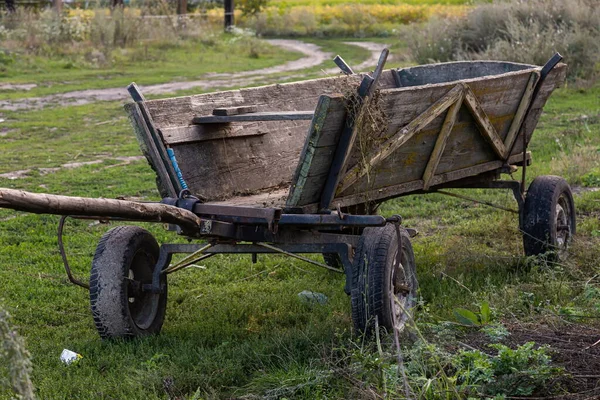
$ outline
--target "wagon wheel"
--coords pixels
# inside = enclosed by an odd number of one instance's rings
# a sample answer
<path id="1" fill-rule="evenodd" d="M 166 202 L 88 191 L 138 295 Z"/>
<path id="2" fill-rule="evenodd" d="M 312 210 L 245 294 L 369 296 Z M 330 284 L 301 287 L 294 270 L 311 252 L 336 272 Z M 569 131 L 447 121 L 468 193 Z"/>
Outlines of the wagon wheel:
<path id="1" fill-rule="evenodd" d="M 164 289 L 162 293 L 153 293 L 142 290 L 142 285 L 152 283 L 152 276 L 159 253 L 159 247 L 155 239 L 147 230 L 134 226 L 119 226 L 108 231 L 100 240 L 93 259 L 90 281 L 90 300 L 92 313 L 97 330 L 103 339 L 138 336 L 158 333 L 162 326 L 165 315 L 167 295 L 166 288 L 166 275 L 162 277 L 161 285 Z"/>
<path id="2" fill-rule="evenodd" d="M 531 183 L 528 190 L 523 211 L 523 239 L 525 254 L 529 256 L 543 255 L 551 261 L 560 261 L 565 259 L 568 247 L 576 230 L 576 221 L 575 208 L 572 193 L 568 184 L 563 178 L 556 176 L 539 176 Z"/>
<path id="3" fill-rule="evenodd" d="M 374 328 L 376 317 L 380 326 L 390 330 L 395 329 L 400 332 L 410 318 L 416 302 L 416 295 L 418 287 L 415 259 L 409 236 L 405 229 L 399 228 L 392 224 L 388 224 L 384 227 L 370 228 L 365 228 L 357 248 L 353 266 L 353 284 L 351 296 L 353 322 L 357 331 L 369 333 Z"/>

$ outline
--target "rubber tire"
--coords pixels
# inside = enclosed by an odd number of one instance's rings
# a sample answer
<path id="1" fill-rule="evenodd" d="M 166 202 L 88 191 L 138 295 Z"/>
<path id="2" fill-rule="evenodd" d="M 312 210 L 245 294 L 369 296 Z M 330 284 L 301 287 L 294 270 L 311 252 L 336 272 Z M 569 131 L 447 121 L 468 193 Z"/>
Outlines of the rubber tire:
<path id="1" fill-rule="evenodd" d="M 394 327 L 390 291 L 392 280 L 392 273 L 399 245 L 396 226 L 388 223 L 385 227 L 365 228 L 360 240 L 353 263 L 352 288 L 351 294 L 352 314 L 355 329 L 359 332 L 370 334 L 375 326 L 375 316 L 379 325 L 391 332 Z M 416 305 L 418 285 L 415 259 L 409 235 L 405 229 L 400 228 L 402 243 L 401 263 L 407 276 L 404 280 L 410 288 L 410 292 L 404 297 L 405 301 L 404 308 L 409 314 L 404 313 L 397 322 L 398 331 L 402 330 L 406 322 L 411 316 Z"/>
<path id="2" fill-rule="evenodd" d="M 561 259 L 561 252 L 563 254 L 576 231 L 576 219 L 573 197 L 569 184 L 560 176 L 538 176 L 530 185 L 527 192 L 523 213 L 523 239 L 524 251 L 527 256 L 544 256 L 550 261 L 557 261 Z M 563 247 L 559 248 L 556 211 L 560 201 L 568 210 L 562 209 L 568 213 L 565 218 L 570 226 L 570 231 Z"/>
<path id="3" fill-rule="evenodd" d="M 140 299 L 128 295 L 128 281 L 125 277 L 130 277 L 130 271 L 135 270 L 142 279 L 143 284 L 152 283 L 152 275 L 159 253 L 159 247 L 155 239 L 148 231 L 136 226 L 119 226 L 105 233 L 97 246 L 92 265 L 90 280 L 90 304 L 95 325 L 99 334 L 102 339 L 127 338 L 159 333 L 165 318 L 167 295 L 166 275 L 162 279 L 163 293 L 157 294 L 142 292 Z"/>

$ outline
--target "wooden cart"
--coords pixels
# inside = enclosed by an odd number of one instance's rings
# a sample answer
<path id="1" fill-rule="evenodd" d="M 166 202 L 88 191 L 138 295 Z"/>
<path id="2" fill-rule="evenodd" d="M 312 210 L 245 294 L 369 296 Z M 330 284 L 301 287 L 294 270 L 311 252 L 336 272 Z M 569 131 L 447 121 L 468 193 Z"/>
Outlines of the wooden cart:
<path id="1" fill-rule="evenodd" d="M 231 253 L 271 253 L 286 254 L 345 274 L 355 328 L 369 332 L 376 317 L 381 327 L 401 329 L 409 316 L 417 294 L 416 267 L 408 230 L 402 227 L 402 218 L 375 215 L 379 202 L 411 193 L 444 192 L 443 188 L 511 188 L 517 201 L 526 255 L 560 257 L 575 231 L 575 211 L 570 187 L 562 178 L 551 176 L 537 177 L 525 192 L 525 172 L 532 159 L 526 149 L 547 98 L 565 80 L 566 68 L 557 54 L 543 68 L 531 65 L 489 61 L 444 63 L 384 71 L 387 49 L 373 74 L 357 75 L 338 57 L 336 61 L 346 76 L 157 100 L 146 100 L 134 83 L 128 88 L 135 102 L 125 105 L 144 153 L 157 176 L 157 184 L 169 217 L 138 217 L 133 219 L 168 220 L 179 233 L 203 243 L 158 245 L 150 233 L 138 227 L 122 226 L 108 231 L 99 243 L 93 262 L 89 287 L 92 312 L 102 338 L 133 336 L 159 332 L 164 319 L 167 293 L 167 275 L 216 254 Z M 53 213 L 133 217 L 136 204 L 121 213 L 62 208 Z M 522 166 L 522 181 L 501 180 L 501 173 L 513 173 Z M 325 264 L 305 257 L 301 253 L 323 253 Z M 171 265 L 172 254 L 189 253 L 184 259 Z"/>

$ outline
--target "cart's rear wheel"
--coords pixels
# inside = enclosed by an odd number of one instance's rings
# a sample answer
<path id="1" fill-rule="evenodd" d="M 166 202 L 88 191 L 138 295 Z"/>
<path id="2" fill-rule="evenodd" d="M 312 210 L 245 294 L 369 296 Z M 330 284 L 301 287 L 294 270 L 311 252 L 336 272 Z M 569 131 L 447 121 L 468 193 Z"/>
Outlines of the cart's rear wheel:
<path id="1" fill-rule="evenodd" d="M 414 254 L 408 233 L 402 228 L 398 229 L 395 225 L 389 224 L 384 227 L 370 228 L 365 228 L 356 251 L 353 266 L 353 286 L 351 295 L 352 315 L 355 327 L 358 331 L 369 333 L 375 326 L 376 317 L 380 326 L 390 330 L 394 329 L 401 331 L 409 319 L 416 303 L 416 295 L 418 287 Z"/>
<path id="2" fill-rule="evenodd" d="M 166 289 L 166 276 L 163 276 L 161 284 L 164 289 L 161 294 L 142 291 L 142 285 L 152 283 L 152 276 L 159 254 L 159 247 L 155 239 L 147 230 L 134 226 L 119 226 L 108 231 L 100 240 L 93 259 L 90 281 L 90 300 L 92 313 L 97 330 L 103 339 L 138 336 L 158 333 L 162 326 L 165 315 L 167 294 Z"/>
<path id="3" fill-rule="evenodd" d="M 556 176 L 539 176 L 530 184 L 525 201 L 523 219 L 523 239 L 525 254 L 529 256 L 534 255 L 543 255 L 553 261 L 563 260 L 566 256 L 568 246 L 576 230 L 575 208 L 572 193 L 568 184 L 563 178 Z"/>

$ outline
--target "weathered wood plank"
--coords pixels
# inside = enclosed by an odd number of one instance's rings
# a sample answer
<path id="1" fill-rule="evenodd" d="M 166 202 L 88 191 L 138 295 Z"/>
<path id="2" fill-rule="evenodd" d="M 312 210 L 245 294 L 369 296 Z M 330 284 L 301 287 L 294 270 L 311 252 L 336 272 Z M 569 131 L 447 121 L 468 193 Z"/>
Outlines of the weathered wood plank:
<path id="1" fill-rule="evenodd" d="M 237 122 L 264 121 L 284 121 L 307 120 L 312 120 L 314 113 L 313 111 L 289 111 L 287 112 L 257 112 L 244 114 L 221 116 L 216 115 L 206 116 L 194 117 L 192 121 L 193 124 L 219 124 Z"/>
<path id="2" fill-rule="evenodd" d="M 363 192 L 346 196 L 336 197 L 332 203 L 337 206 L 344 207 L 353 205 L 381 201 L 423 190 L 423 180 L 419 179 L 414 181 L 407 182 L 373 190 Z M 435 176 L 432 183 L 431 187 L 473 176 L 500 168 L 504 165 L 504 161 L 497 160 L 466 168 Z M 302 207 L 305 213 L 314 212 L 318 209 L 318 205 L 313 203 Z M 520 163 L 522 154 L 517 154 L 508 159 L 508 164 Z M 527 151 L 527 160 L 531 159 L 531 153 Z"/>
<path id="3" fill-rule="evenodd" d="M 443 123 L 444 119 L 441 115 L 404 144 L 389 157 L 372 170 L 370 176 L 364 176 L 337 196 L 344 196 L 421 179 Z M 535 68 L 498 76 L 466 81 L 485 108 L 493 125 L 501 137 L 505 137 L 518 107 L 523 90 Z M 405 126 L 425 111 L 431 104 L 449 91 L 456 83 L 383 90 L 380 93 L 382 111 L 389 117 L 388 131 L 371 141 L 376 144 L 385 142 L 399 129 Z M 462 107 L 437 169 L 438 174 L 498 159 L 491 146 L 484 140 L 467 107 Z M 363 154 L 372 154 L 378 150 L 367 152 L 354 151 L 353 156 L 354 167 L 365 158 Z"/>
<path id="4" fill-rule="evenodd" d="M 213 129 L 220 125 L 194 125 L 203 129 L 193 128 L 183 136 L 165 138 L 175 152 L 184 178 L 193 193 L 207 200 L 222 200 L 236 195 L 252 193 L 266 188 L 290 183 L 308 132 L 310 121 L 292 121 L 242 122 L 227 125 L 226 138 Z M 332 78 L 261 87 L 175 98 L 148 101 L 148 105 L 158 127 L 165 133 L 170 128 L 189 127 L 194 116 L 211 114 L 215 108 L 253 106 L 260 112 L 275 110 L 287 111 L 314 110 L 320 95 L 337 93 L 344 88 L 356 87 L 361 76 Z M 217 138 L 222 140 L 197 141 L 200 138 Z M 324 142 L 318 146 L 329 144 Z"/>
<path id="5" fill-rule="evenodd" d="M 335 132 L 328 131 L 326 126 L 328 116 L 330 111 L 335 105 L 330 96 L 321 96 L 314 113 L 307 139 L 303 148 L 297 168 L 293 178 L 287 202 L 288 207 L 295 207 L 301 199 L 307 180 L 311 171 L 315 153 L 317 152 L 317 145 L 324 134 L 335 134 Z M 339 95 L 338 100 L 343 101 L 343 97 Z"/>
<path id="6" fill-rule="evenodd" d="M 434 147 L 422 178 L 424 187 L 425 190 L 429 189 L 431 182 L 445 149 L 448 137 L 455 123 L 458 112 L 463 103 L 464 93 L 462 93 L 458 100 L 453 104 L 449 108 L 445 119 Z"/>
<path id="7" fill-rule="evenodd" d="M 341 133 L 340 137 L 328 175 L 323 186 L 320 202 L 320 209 L 325 210 L 329 209 L 333 198 L 335 197 L 336 189 L 347 168 L 349 158 L 354 146 L 358 133 L 358 129 L 356 122 L 365 108 L 365 104 L 367 104 L 377 87 L 382 76 L 383 70 L 389 54 L 389 49 L 384 48 L 380 55 L 378 62 L 372 77 L 364 76 L 358 89 L 356 101 L 358 104 L 353 110 L 349 112 L 344 128 Z"/>
<path id="8" fill-rule="evenodd" d="M 266 135 L 272 131 L 264 129 L 239 129 L 239 127 L 233 126 L 224 129 L 219 127 L 211 126 L 192 125 L 190 126 L 174 127 L 158 129 L 164 140 L 168 145 L 176 144 L 200 142 L 214 140 L 220 140 L 237 137 L 256 136 Z"/>
<path id="9" fill-rule="evenodd" d="M 481 132 L 484 137 L 492 147 L 498 157 L 505 160 L 506 152 L 507 150 L 485 111 L 483 109 L 481 104 L 469 86 L 467 84 L 465 94 L 465 102 L 475 118 L 475 121 Z"/>
<path id="10" fill-rule="evenodd" d="M 126 104 L 125 108 L 128 113 L 139 143 L 146 158 L 150 165 L 157 174 L 157 186 L 162 197 L 175 197 L 179 194 L 174 186 L 167 167 L 160 154 L 150 132 L 138 103 Z"/>
<path id="11" fill-rule="evenodd" d="M 520 101 L 519 106 L 515 114 L 508 132 L 504 141 L 506 151 L 505 158 L 509 157 L 516 137 L 521 127 L 533 95 L 535 84 L 538 80 L 540 75 L 538 71 L 533 71 L 531 75 Z"/>
<path id="12" fill-rule="evenodd" d="M 257 108 L 254 106 L 240 106 L 238 107 L 231 107 L 215 108 L 212 114 L 216 116 L 228 116 L 241 114 L 252 113 L 257 112 Z"/>
<path id="13" fill-rule="evenodd" d="M 462 62 L 456 62 L 440 63 L 400 69 L 396 70 L 400 83 L 398 87 L 416 86 L 423 85 L 444 83 L 470 79 L 481 78 L 487 76 L 497 75 L 531 69 L 532 65 L 498 61 L 464 61 Z"/>
<path id="14" fill-rule="evenodd" d="M 365 165 L 358 164 L 347 172 L 339 185 L 338 192 L 341 193 L 356 182 L 375 166 L 388 157 L 416 134 L 430 123 L 461 97 L 465 87 L 461 84 L 458 84 L 421 114 L 404 127 L 400 129 L 389 139 L 385 142 L 375 154 L 371 156 Z"/>
<path id="15" fill-rule="evenodd" d="M 289 189 L 287 186 L 282 188 L 276 188 L 270 191 L 244 196 L 237 196 L 231 197 L 223 201 L 212 201 L 204 204 L 219 205 L 240 206 L 261 208 L 274 207 L 283 207 L 286 203 Z"/>

